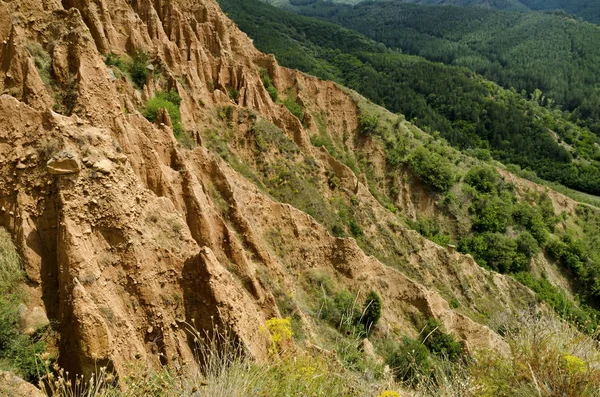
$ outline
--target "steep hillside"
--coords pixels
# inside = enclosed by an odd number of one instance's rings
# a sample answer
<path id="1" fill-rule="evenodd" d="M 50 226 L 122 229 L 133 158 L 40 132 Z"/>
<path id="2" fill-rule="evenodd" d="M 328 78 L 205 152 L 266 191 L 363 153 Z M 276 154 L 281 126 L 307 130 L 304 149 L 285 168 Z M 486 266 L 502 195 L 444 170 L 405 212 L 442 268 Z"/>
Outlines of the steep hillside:
<path id="1" fill-rule="evenodd" d="M 397 2 L 423 4 L 424 5 L 445 5 L 465 7 L 474 7 L 525 12 L 534 11 L 550 11 L 561 10 L 578 17 L 586 21 L 597 24 L 600 23 L 600 5 L 593 0 L 483 0 L 396 0 Z M 292 8 L 314 4 L 320 0 L 264 0 L 266 3 L 281 7 Z M 349 0 L 332 0 L 331 3 L 342 4 L 349 4 L 354 5 L 360 3 L 370 3 L 373 1 Z M 388 0 L 377 0 L 380 1 L 390 1 Z"/>
<path id="2" fill-rule="evenodd" d="M 406 53 L 422 56 L 429 60 L 467 68 L 508 89 L 513 88 L 532 97 L 535 90 L 542 90 L 537 99 L 544 104 L 558 104 L 561 109 L 571 112 L 570 118 L 600 134 L 596 101 L 598 97 L 598 61 L 600 54 L 595 44 L 600 38 L 600 27 L 577 20 L 563 13 L 522 13 L 483 9 L 440 6 L 424 6 L 387 1 L 363 3 L 353 7 L 322 2 L 299 8 L 303 14 L 319 17 L 357 31 L 391 48 L 397 48 Z"/>
<path id="3" fill-rule="evenodd" d="M 424 321 L 455 336 L 468 353 L 487 347 L 507 355 L 509 347 L 499 334 L 503 321 L 529 309 L 552 316 L 531 291 L 513 278 L 486 269 L 444 242 L 440 246 L 407 227 L 425 216 L 447 223 L 454 237 L 470 231 L 469 218 L 462 212 L 480 197 L 473 191 L 452 204 L 445 203 L 444 189 L 459 194 L 473 184 L 462 177 L 482 163 L 455 150 L 396 115 L 374 105 L 348 89 L 279 66 L 272 55 L 262 55 L 213 1 L 109 0 L 96 2 L 27 0 L 0 3 L 0 144 L 0 227 L 8 230 L 21 256 L 25 276 L 23 306 L 9 318 L 28 342 L 45 340 L 61 366 L 73 373 L 89 375 L 105 366 L 123 379 L 131 363 L 157 368 L 163 365 L 178 373 L 194 365 L 197 341 L 190 327 L 210 336 L 215 329 L 226 330 L 230 340 L 255 359 L 267 358 L 272 342 L 263 327 L 267 319 L 288 316 L 297 337 L 330 348 L 348 335 L 334 319 L 323 314 L 323 304 L 337 304 L 340 296 L 363 302 L 371 290 L 382 298 L 382 318 L 374 329 L 365 331 L 381 343 L 419 335 Z M 577 228 L 580 238 L 594 233 L 586 228 L 599 214 L 557 193 L 505 174 L 512 187 L 506 193 L 535 212 L 544 207 L 549 218 L 562 215 L 553 233 L 560 245 L 564 229 Z M 595 262 L 585 262 L 587 276 L 567 270 L 537 251 L 524 258 L 569 292 L 596 281 Z M 561 308 L 585 317 L 572 299 L 566 298 Z M 2 358 L 11 357 L 2 344 Z M 341 357 L 344 363 L 357 361 Z"/>
<path id="4" fill-rule="evenodd" d="M 274 53 L 282 64 L 326 78 L 330 78 L 358 91 L 370 99 L 394 112 L 403 113 L 411 122 L 432 133 L 438 133 L 457 148 L 489 152 L 496 159 L 506 164 L 514 164 L 534 171 L 542 178 L 597 195 L 600 190 L 600 139 L 587 129 L 577 126 L 556 108 L 545 107 L 547 100 L 538 90 L 531 100 L 513 90 L 506 90 L 462 68 L 450 67 L 393 51 L 354 32 L 311 18 L 307 18 L 255 1 L 221 0 L 221 4 L 240 27 L 250 35 L 261 50 Z M 326 15 L 330 5 L 316 10 L 317 15 Z M 375 5 L 372 12 L 379 13 L 379 8 Z M 376 20 L 367 26 L 379 26 Z M 595 101 L 596 96 L 589 96 L 589 101 Z M 347 13 L 354 15 L 354 8 Z"/>

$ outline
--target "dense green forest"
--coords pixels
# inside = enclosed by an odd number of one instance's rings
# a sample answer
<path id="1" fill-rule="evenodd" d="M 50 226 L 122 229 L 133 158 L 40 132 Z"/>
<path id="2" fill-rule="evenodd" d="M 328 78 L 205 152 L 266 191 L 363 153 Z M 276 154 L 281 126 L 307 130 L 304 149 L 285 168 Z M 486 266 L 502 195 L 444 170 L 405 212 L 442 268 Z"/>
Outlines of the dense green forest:
<path id="1" fill-rule="evenodd" d="M 395 0 L 406 3 L 413 3 L 429 5 L 450 5 L 464 7 L 475 7 L 526 12 L 530 11 L 561 10 L 590 22 L 600 24 L 600 2 L 593 0 Z M 294 9 L 295 6 L 302 6 L 315 3 L 319 0 L 263 0 L 272 5 Z M 362 0 L 326 0 L 327 2 L 341 4 L 358 4 Z M 374 0 L 377 1 L 387 1 L 385 0 Z"/>
<path id="2" fill-rule="evenodd" d="M 478 8 L 466 8 L 443 6 L 422 6 L 390 1 L 382 1 L 374 3 L 362 3 L 354 7 L 322 2 L 318 2 L 299 9 L 303 14 L 328 20 L 359 32 L 390 47 L 437 62 L 465 67 L 506 88 L 514 87 L 518 91 L 524 90 L 530 95 L 538 89 L 542 91 L 546 101 L 570 112 L 572 120 L 590 128 L 595 134 L 600 134 L 600 46 L 600 27 L 583 22 L 579 22 L 564 13 L 525 13 L 501 11 Z"/>
<path id="3" fill-rule="evenodd" d="M 376 103 L 403 114 L 423 129 L 438 133 L 457 148 L 477 151 L 480 156 L 490 155 L 506 164 L 514 164 L 533 170 L 541 177 L 591 194 L 600 194 L 600 150 L 597 145 L 598 138 L 588 131 L 564 119 L 560 111 L 541 106 L 545 101 L 540 94 L 532 100 L 525 99 L 521 93 L 503 89 L 464 68 L 452 67 L 393 51 L 357 33 L 327 22 L 305 17 L 253 0 L 220 0 L 221 6 L 238 25 L 253 38 L 256 46 L 262 51 L 275 54 L 281 64 L 338 82 L 356 90 Z"/>

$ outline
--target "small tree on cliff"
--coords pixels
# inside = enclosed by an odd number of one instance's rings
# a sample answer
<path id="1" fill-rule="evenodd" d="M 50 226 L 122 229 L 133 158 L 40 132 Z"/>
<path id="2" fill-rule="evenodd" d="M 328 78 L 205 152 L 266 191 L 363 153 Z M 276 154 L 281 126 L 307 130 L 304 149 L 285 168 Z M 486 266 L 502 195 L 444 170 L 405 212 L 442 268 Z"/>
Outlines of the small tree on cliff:
<path id="1" fill-rule="evenodd" d="M 365 331 L 368 336 L 371 331 L 380 319 L 382 310 L 382 301 L 378 293 L 372 290 L 367 296 L 365 301 L 365 305 L 362 316 L 360 322 L 364 325 Z"/>

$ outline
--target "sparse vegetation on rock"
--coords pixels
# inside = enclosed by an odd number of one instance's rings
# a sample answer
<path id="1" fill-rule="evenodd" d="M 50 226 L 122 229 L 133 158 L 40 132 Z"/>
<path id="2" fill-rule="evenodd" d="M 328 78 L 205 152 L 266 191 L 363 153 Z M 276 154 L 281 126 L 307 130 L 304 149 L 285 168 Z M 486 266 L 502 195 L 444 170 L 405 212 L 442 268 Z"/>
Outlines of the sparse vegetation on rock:
<path id="1" fill-rule="evenodd" d="M 181 98 L 175 90 L 171 90 L 169 91 L 163 91 L 157 92 L 155 96 L 147 103 L 143 113 L 147 119 L 153 122 L 157 121 L 159 112 L 159 109 L 165 109 L 169 114 L 174 134 L 176 138 L 180 139 L 185 133 L 181 119 L 181 113 L 180 108 L 181 102 Z"/>
<path id="2" fill-rule="evenodd" d="M 18 254 L 9 234 L 4 229 L 0 227 L 0 368 L 12 370 L 29 382 L 36 383 L 40 375 L 38 365 L 39 355 L 45 352 L 45 343 L 43 339 L 44 329 L 37 330 L 34 334 L 30 335 L 23 334 L 19 328 L 19 315 L 22 310 L 20 306 L 27 297 L 24 290 L 25 279 Z"/>

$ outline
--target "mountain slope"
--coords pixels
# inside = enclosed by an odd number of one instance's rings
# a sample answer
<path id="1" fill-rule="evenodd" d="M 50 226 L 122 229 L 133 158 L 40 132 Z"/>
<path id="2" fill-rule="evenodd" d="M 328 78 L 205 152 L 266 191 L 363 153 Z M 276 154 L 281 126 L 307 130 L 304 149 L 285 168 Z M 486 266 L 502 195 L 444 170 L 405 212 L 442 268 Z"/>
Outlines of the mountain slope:
<path id="1" fill-rule="evenodd" d="M 562 300 L 555 310 L 566 317 L 576 315 L 583 330 L 595 320 L 569 294 L 586 292 L 590 300 L 598 298 L 588 285 L 596 282 L 596 247 L 598 211 L 494 168 L 468 156 L 346 88 L 279 66 L 273 57 L 259 52 L 212 1 L 48 1 L 0 2 L 0 57 L 0 214 L 0 227 L 8 229 L 22 258 L 28 296 L 17 314 L 46 312 L 48 327 L 37 331 L 56 343 L 58 364 L 75 374 L 93 375 L 99 366 L 115 372 L 117 381 L 127 377 L 131 367 L 168 368 L 178 375 L 196 364 L 197 340 L 190 327 L 211 337 L 217 326 L 237 348 L 258 359 L 268 359 L 274 342 L 264 330 L 266 320 L 288 316 L 297 336 L 333 349 L 340 340 L 354 348 L 350 357 L 339 356 L 349 368 L 365 355 L 333 316 L 324 318 L 323 304 L 362 300 L 374 290 L 382 301 L 381 318 L 368 337 L 384 345 L 419 336 L 423 319 L 459 339 L 466 353 L 491 348 L 505 355 L 510 347 L 499 334 L 503 318 L 513 318 L 532 308 L 540 315 L 553 316 L 534 293 L 513 278 L 485 268 L 439 239 L 440 246 L 408 227 L 428 216 L 452 230 L 452 238 L 471 231 L 471 217 L 465 211 L 482 200 L 504 198 L 532 215 L 531 222 L 510 221 L 510 228 L 521 236 L 538 225 L 556 242 L 556 260 L 548 260 L 541 250 L 526 251 L 508 236 L 500 237 L 523 267 L 532 264 L 532 286 L 542 274 L 566 291 L 550 296 Z M 496 185 L 487 193 L 467 175 L 478 175 L 481 169 Z M 501 258 L 484 257 L 491 268 L 507 265 Z M 535 223 L 541 219 L 556 228 Z"/>
<path id="2" fill-rule="evenodd" d="M 339 178 L 338 202 L 364 210 L 364 236 L 372 245 L 386 246 L 379 232 L 394 240 L 395 251 L 383 250 L 384 255 L 406 255 L 415 244 L 424 247 L 399 268 L 411 269 L 413 260 L 439 264 L 427 280 L 466 277 L 440 265 L 452 258 L 445 250 L 401 226 L 349 169 L 310 143 L 309 132 L 284 106 L 274 103 L 259 76 L 266 69 L 281 96 L 296 93 L 306 108 L 321 112 L 330 107 L 322 121 L 331 134 L 356 134 L 359 109 L 354 99 L 336 86 L 277 66 L 273 58 L 259 53 L 212 2 L 173 2 L 158 8 L 149 3 L 127 4 L 115 1 L 98 10 L 85 2 L 59 4 L 33 1 L 2 4 L 0 30 L 6 42 L 0 45 L 3 63 L 0 104 L 1 120 L 0 226 L 7 228 L 15 238 L 31 288 L 30 308 L 43 307 L 58 336 L 59 363 L 73 373 L 91 374 L 99 364 L 120 372 L 138 356 L 154 366 L 193 359 L 194 344 L 186 330 L 186 323 L 208 332 L 216 325 L 227 328 L 252 356 L 265 357 L 269 340 L 259 331 L 266 318 L 292 313 L 299 327 L 318 338 L 293 296 L 302 296 L 304 274 L 325 273 L 340 288 L 351 288 L 357 295 L 376 288 L 385 304 L 384 323 L 413 334 L 412 316 L 420 313 L 440 319 L 447 329 L 466 339 L 470 346 L 505 346 L 496 333 L 451 309 L 441 295 L 364 253 L 353 239 L 331 236 L 326 227 L 335 226 L 341 216 L 328 199 L 334 197 L 327 178 Z M 512 296 L 531 297 L 531 293 L 512 280 L 490 274 L 460 254 L 456 259 L 474 271 L 471 275 L 487 285 L 489 276 L 504 286 L 497 292 L 506 298 L 506 309 L 512 311 Z M 155 124 L 143 117 L 156 97 L 179 104 L 181 114 L 158 112 Z M 180 116 L 186 138 L 179 136 L 186 145 L 211 144 L 190 150 L 178 145 L 171 127 Z M 289 201 L 320 219 L 321 225 L 303 211 L 273 200 Z M 248 180 L 215 155 L 221 152 Z M 336 229 L 342 237 L 350 227 L 344 223 Z M 378 218 L 383 230 L 374 229 Z"/>
<path id="3" fill-rule="evenodd" d="M 393 0 L 397 2 L 430 5 L 446 5 L 464 7 L 474 7 L 525 12 L 532 11 L 546 11 L 563 10 L 570 14 L 592 23 L 600 24 L 600 4 L 592 0 L 554 0 L 550 1 L 542 0 Z M 316 3 L 320 0 L 262 0 L 267 3 L 280 7 L 284 7 L 292 9 Z M 374 1 L 348 0 L 333 0 L 329 3 L 340 4 L 348 4 L 355 5 L 361 3 L 371 3 Z M 388 0 L 376 0 L 379 1 L 390 1 Z"/>
<path id="4" fill-rule="evenodd" d="M 511 163 L 534 170 L 542 178 L 559 182 L 573 188 L 595 194 L 600 191 L 599 155 L 598 138 L 586 130 L 566 121 L 559 111 L 542 108 L 536 101 L 528 101 L 515 92 L 500 89 L 492 83 L 462 69 L 448 67 L 392 51 L 356 33 L 313 19 L 301 17 L 255 1 L 243 2 L 231 0 L 222 0 L 222 6 L 242 28 L 251 35 L 261 50 L 274 53 L 283 64 L 309 72 L 324 78 L 332 78 L 358 91 L 377 103 L 395 112 L 400 112 L 421 127 L 431 132 L 437 131 L 453 145 L 460 148 L 491 150 L 493 157 L 507 164 Z M 565 139 L 571 147 L 556 141 Z"/>
<path id="5" fill-rule="evenodd" d="M 504 12 L 484 9 L 435 6 L 422 6 L 391 2 L 365 3 L 352 7 L 320 2 L 300 9 L 303 14 L 319 17 L 357 31 L 391 48 L 398 48 L 407 53 L 422 56 L 432 61 L 466 67 L 507 88 L 514 88 L 518 91 L 525 90 L 529 96 L 539 89 L 548 98 L 565 110 L 572 111 L 572 118 L 587 126 L 597 133 L 599 116 L 596 111 L 599 86 L 598 80 L 600 52 L 595 44 L 600 38 L 600 27 L 574 20 L 569 16 L 558 14 Z"/>

